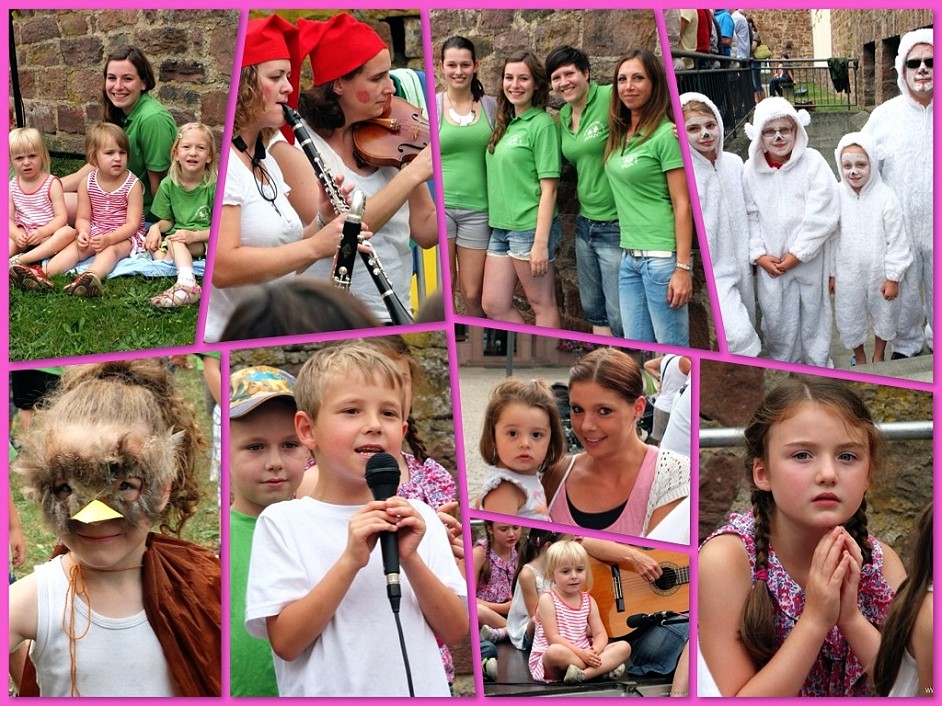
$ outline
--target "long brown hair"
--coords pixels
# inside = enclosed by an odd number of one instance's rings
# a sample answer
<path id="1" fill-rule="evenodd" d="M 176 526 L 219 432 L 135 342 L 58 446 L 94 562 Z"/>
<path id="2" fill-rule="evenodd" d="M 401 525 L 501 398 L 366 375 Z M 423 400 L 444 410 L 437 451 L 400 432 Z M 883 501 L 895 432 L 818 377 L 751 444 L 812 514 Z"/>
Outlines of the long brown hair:
<path id="1" fill-rule="evenodd" d="M 539 108 L 545 108 L 549 94 L 549 84 L 543 64 L 535 54 L 527 50 L 506 59 L 501 70 L 501 83 L 507 65 L 511 63 L 525 63 L 530 71 L 534 86 L 534 91 L 531 106 Z M 488 152 L 494 153 L 495 145 L 499 142 L 516 113 L 514 107 L 506 97 L 505 92 L 501 90 L 497 98 L 497 112 L 494 128 L 487 147 Z"/>
<path id="2" fill-rule="evenodd" d="M 151 64 L 142 51 L 135 46 L 129 45 L 113 52 L 107 57 L 103 71 L 102 101 L 103 111 L 106 121 L 119 125 L 123 125 L 125 117 L 123 110 L 114 106 L 108 98 L 104 85 L 107 78 L 109 64 L 114 61 L 128 61 L 133 64 L 143 84 L 142 94 L 154 89 L 156 83 L 155 76 Z"/>
<path id="3" fill-rule="evenodd" d="M 622 150 L 626 145 L 632 120 L 632 112 L 624 104 L 618 94 L 618 79 L 621 68 L 628 60 L 636 59 L 641 63 L 645 73 L 651 83 L 652 91 L 650 98 L 645 105 L 641 107 L 638 129 L 642 142 L 650 138 L 656 128 L 665 117 L 673 122 L 673 116 L 667 79 L 662 60 L 646 49 L 636 49 L 628 52 L 617 62 L 613 79 L 614 88 L 611 95 L 609 110 L 609 135 L 606 145 L 603 161 L 607 161 L 612 154 Z"/>
<path id="4" fill-rule="evenodd" d="M 584 356 L 571 367 L 569 378 L 569 386 L 577 382 L 594 382 L 601 386 L 614 392 L 623 398 L 629 405 L 633 405 L 643 394 L 644 381 L 640 366 L 631 356 L 619 349 L 606 347 L 594 350 Z"/>
<path id="5" fill-rule="evenodd" d="M 863 432 L 867 440 L 871 464 L 870 475 L 882 468 L 885 457 L 885 440 L 876 427 L 868 410 L 860 398 L 847 386 L 835 379 L 809 378 L 791 378 L 771 391 L 762 402 L 744 431 L 747 450 L 745 463 L 746 473 L 752 487 L 751 500 L 755 523 L 755 570 L 758 575 L 745 603 L 740 630 L 741 640 L 757 667 L 761 668 L 778 651 L 773 632 L 774 605 L 766 582 L 758 572 L 768 570 L 771 522 L 776 508 L 772 492 L 757 488 L 753 479 L 754 460 L 767 460 L 767 443 L 772 426 L 790 417 L 799 405 L 810 402 L 823 406 L 842 418 L 847 427 Z M 872 563 L 872 549 L 868 536 L 867 500 L 865 496 L 855 513 L 843 525 L 860 548 L 864 564 Z"/>
<path id="6" fill-rule="evenodd" d="M 933 504 L 931 501 L 917 519 L 918 536 L 907 569 L 907 578 L 900 584 L 890 608 L 882 630 L 882 635 L 873 673 L 874 688 L 879 696 L 887 696 L 895 682 L 919 613 L 933 580 Z"/>

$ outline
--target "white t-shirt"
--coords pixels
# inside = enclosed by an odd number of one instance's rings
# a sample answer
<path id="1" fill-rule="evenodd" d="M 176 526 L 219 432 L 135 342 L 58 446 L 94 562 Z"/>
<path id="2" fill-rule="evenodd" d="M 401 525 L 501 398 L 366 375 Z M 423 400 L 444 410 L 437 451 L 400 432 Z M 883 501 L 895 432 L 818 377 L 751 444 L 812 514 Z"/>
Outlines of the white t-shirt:
<path id="1" fill-rule="evenodd" d="M 159 641 L 143 610 L 134 615 L 122 618 L 110 618 L 90 609 L 81 598 L 74 598 L 75 634 L 84 636 L 75 641 L 77 687 L 81 696 L 170 697 L 175 695 L 168 664 Z M 60 556 L 35 567 L 38 615 L 37 634 L 30 650 L 30 658 L 36 666 L 38 683 L 42 697 L 71 697 L 69 640 L 62 626 L 68 581 Z"/>
<path id="2" fill-rule="evenodd" d="M 262 160 L 271 180 L 277 187 L 278 194 L 273 204 L 262 198 L 252 171 L 238 157 L 238 152 L 231 146 L 226 176 L 223 206 L 240 206 L 240 244 L 249 247 L 272 247 L 299 241 L 302 236 L 303 224 L 287 198 L 289 188 L 276 161 L 269 156 Z M 236 305 L 239 295 L 246 287 L 217 288 L 212 285 L 204 338 L 206 342 L 217 342 L 222 334 Z M 294 273 L 288 273 L 283 278 L 292 277 Z"/>
<path id="3" fill-rule="evenodd" d="M 318 638 L 291 662 L 273 656 L 280 696 L 408 696 L 408 685 L 399 647 L 398 634 L 386 594 L 380 547 L 378 541 L 367 565 L 358 572 L 335 613 Z M 268 506 L 258 518 L 253 541 L 246 600 L 246 630 L 257 638 L 268 639 L 266 617 L 277 615 L 288 605 L 305 596 L 326 575 L 346 548 L 349 519 L 361 506 L 331 505 L 308 497 Z M 435 637 L 424 617 L 406 573 L 401 574 L 402 595 L 400 613 L 416 696 L 450 696 L 450 692 Z M 432 509 L 420 501 L 410 500 L 427 524 L 418 552 L 425 564 L 451 590 L 467 602 L 467 586 L 456 565 L 444 527 Z"/>
<path id="4" fill-rule="evenodd" d="M 507 617 L 507 628 L 508 638 L 517 649 L 524 649 L 523 641 L 530 619 L 534 617 L 528 613 L 521 584 L 519 579 L 515 585 L 510 608 Z M 545 576 L 534 561 L 527 564 L 534 574 L 537 593 L 539 597 L 551 588 L 553 582 Z"/>
<path id="5" fill-rule="evenodd" d="M 413 264 L 410 243 L 410 210 L 408 200 L 369 241 L 377 254 L 389 281 L 402 303 L 409 309 Z M 308 128 L 316 148 L 325 164 L 334 176 L 343 174 L 345 184 L 353 183 L 363 192 L 367 199 L 380 191 L 397 175 L 398 170 L 391 167 L 378 168 L 374 173 L 365 176 L 347 168 L 340 157 L 316 132 Z M 391 319 L 379 293 L 360 256 L 358 257 L 352 273 L 351 292 L 368 306 L 371 312 L 382 322 L 387 322 Z M 325 258 L 313 264 L 304 274 L 326 279 L 331 277 L 333 264 L 331 258 Z M 302 149 L 296 141 L 295 146 Z"/>

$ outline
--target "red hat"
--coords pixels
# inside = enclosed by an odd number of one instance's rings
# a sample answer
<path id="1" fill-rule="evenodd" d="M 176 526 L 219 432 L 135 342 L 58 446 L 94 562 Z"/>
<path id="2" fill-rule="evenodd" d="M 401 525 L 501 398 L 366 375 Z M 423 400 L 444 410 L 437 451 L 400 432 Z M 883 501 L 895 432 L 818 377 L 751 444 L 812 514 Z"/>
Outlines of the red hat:
<path id="1" fill-rule="evenodd" d="M 291 61 L 292 67 L 300 64 L 300 53 L 297 46 L 298 34 L 298 28 L 277 14 L 273 14 L 264 18 L 249 20 L 244 43 L 242 67 L 256 65 L 267 61 L 287 59 Z"/>
<path id="2" fill-rule="evenodd" d="M 302 19 L 297 20 L 300 33 L 300 55 L 309 54 L 314 78 L 314 85 L 323 85 L 339 78 L 363 65 L 387 47 L 385 41 L 367 24 L 357 20 L 347 13 L 339 13 L 326 21 L 318 22 Z"/>

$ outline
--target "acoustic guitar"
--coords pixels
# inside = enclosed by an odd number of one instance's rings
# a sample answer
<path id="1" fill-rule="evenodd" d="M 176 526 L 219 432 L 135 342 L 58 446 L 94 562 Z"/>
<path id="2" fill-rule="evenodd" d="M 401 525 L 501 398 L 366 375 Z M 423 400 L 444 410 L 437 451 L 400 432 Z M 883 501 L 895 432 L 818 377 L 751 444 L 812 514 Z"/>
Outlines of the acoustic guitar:
<path id="1" fill-rule="evenodd" d="M 646 552 L 660 564 L 663 573 L 660 578 L 652 583 L 643 579 L 629 563 L 609 565 L 590 556 L 589 569 L 593 578 L 590 593 L 596 601 L 608 635 L 613 638 L 620 638 L 635 630 L 627 625 L 627 618 L 632 615 L 662 611 L 683 612 L 689 610 L 689 585 L 690 577 L 689 556 L 682 553 L 635 547 Z"/>

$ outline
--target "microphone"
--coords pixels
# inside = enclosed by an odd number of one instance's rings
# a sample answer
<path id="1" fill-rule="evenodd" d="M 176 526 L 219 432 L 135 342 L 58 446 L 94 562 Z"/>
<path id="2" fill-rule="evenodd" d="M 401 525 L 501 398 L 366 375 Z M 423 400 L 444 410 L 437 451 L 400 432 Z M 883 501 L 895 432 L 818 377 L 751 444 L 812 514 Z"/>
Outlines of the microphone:
<path id="1" fill-rule="evenodd" d="M 670 618 L 678 615 L 677 613 L 667 610 L 647 614 L 641 613 L 631 615 L 627 619 L 627 626 L 634 629 L 643 627 L 647 627 L 658 624 Z"/>
<path id="2" fill-rule="evenodd" d="M 365 480 L 375 500 L 385 500 L 395 495 L 398 489 L 401 473 L 396 459 L 389 453 L 382 452 L 374 454 L 366 463 Z M 387 593 L 393 613 L 398 613 L 401 595 L 399 559 L 397 533 L 383 530 L 379 535 L 384 573 L 386 575 Z"/>

